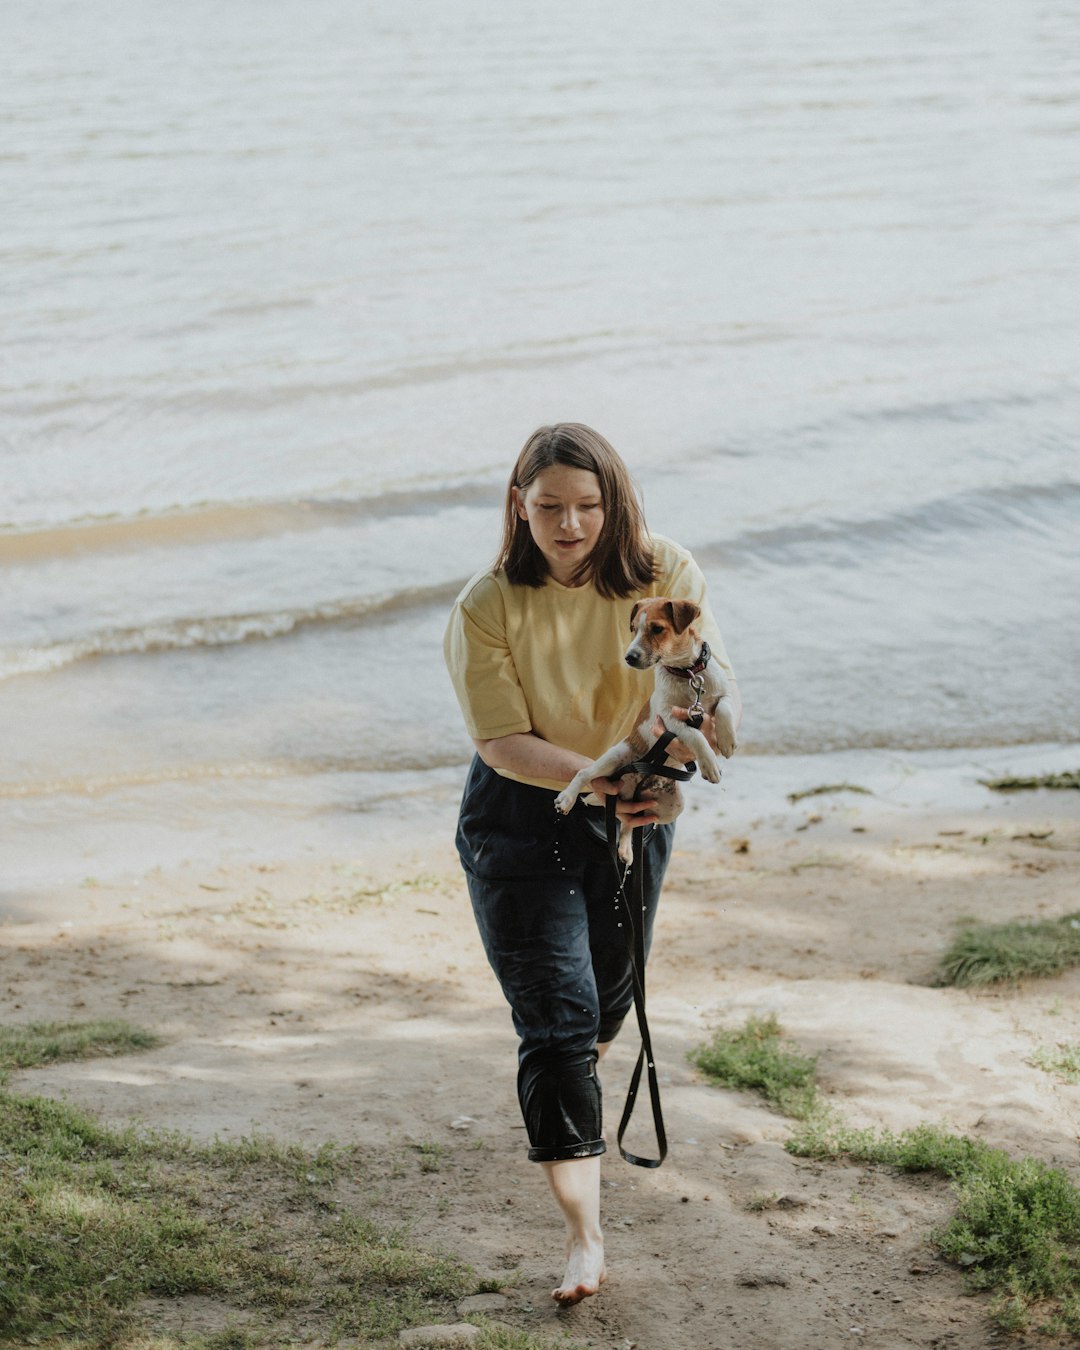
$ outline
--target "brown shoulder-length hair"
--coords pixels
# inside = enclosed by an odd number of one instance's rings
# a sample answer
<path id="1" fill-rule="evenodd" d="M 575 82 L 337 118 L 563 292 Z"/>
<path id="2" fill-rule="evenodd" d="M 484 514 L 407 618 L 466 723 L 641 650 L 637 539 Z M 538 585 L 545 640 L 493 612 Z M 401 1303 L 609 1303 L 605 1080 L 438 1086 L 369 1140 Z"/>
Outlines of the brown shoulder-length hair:
<path id="1" fill-rule="evenodd" d="M 655 577 L 655 564 L 637 488 L 623 460 L 603 436 L 584 424 L 569 422 L 540 427 L 525 441 L 510 478 L 505 499 L 503 541 L 494 568 L 503 568 L 510 583 L 535 587 L 544 585 L 549 565 L 533 540 L 528 522 L 519 516 L 514 499 L 514 487 L 524 494 L 539 473 L 558 464 L 594 472 L 600 484 L 604 521 L 598 542 L 571 579 L 574 586 L 590 580 L 604 598 L 625 598 L 644 589 Z"/>

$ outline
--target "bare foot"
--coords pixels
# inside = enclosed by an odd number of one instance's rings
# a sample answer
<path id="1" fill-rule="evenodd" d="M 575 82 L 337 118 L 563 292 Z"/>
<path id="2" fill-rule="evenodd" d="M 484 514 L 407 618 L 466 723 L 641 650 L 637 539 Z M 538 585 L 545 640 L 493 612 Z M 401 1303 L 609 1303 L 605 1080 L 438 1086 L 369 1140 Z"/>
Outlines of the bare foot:
<path id="1" fill-rule="evenodd" d="M 576 1304 L 585 1298 L 596 1294 L 606 1278 L 606 1271 L 602 1238 L 598 1236 L 594 1239 L 573 1240 L 568 1249 L 566 1270 L 562 1284 L 552 1291 L 552 1298 L 564 1306 Z"/>

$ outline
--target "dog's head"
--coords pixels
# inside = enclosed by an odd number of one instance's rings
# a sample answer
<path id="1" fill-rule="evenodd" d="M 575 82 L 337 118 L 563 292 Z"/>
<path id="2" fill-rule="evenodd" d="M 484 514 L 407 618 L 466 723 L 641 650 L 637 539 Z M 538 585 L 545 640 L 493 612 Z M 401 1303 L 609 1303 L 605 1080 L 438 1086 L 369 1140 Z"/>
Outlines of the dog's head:
<path id="1" fill-rule="evenodd" d="M 627 664 L 638 669 L 647 669 L 658 664 L 681 664 L 694 659 L 699 642 L 697 633 L 693 625 L 700 614 L 700 608 L 692 602 L 661 597 L 636 602 L 631 612 L 630 627 L 634 637 L 625 654 Z"/>

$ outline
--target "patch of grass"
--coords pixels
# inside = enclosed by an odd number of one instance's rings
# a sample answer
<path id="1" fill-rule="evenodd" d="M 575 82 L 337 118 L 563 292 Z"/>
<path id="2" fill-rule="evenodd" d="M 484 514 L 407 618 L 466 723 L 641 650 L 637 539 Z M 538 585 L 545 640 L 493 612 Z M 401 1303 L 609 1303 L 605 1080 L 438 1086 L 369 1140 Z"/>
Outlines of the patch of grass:
<path id="1" fill-rule="evenodd" d="M 473 1273 L 456 1260 L 410 1247 L 402 1233 L 383 1230 L 337 1198 L 345 1179 L 363 1175 L 365 1163 L 357 1151 L 333 1146 L 315 1153 L 258 1139 L 202 1146 L 178 1135 L 107 1129 L 90 1117 L 58 1102 L 0 1092 L 0 1342 L 25 1345 L 41 1341 L 82 1347 L 203 1346 L 207 1349 L 287 1343 L 290 1338 L 387 1336 L 412 1323 L 453 1316 L 453 1301 L 477 1287 Z M 259 1329 L 225 1327 L 214 1337 L 147 1338 L 137 1307 L 147 1297 L 175 1299 L 194 1294 L 210 1297 L 228 1314 L 256 1314 Z"/>
<path id="2" fill-rule="evenodd" d="M 183 1335 L 178 1338 L 172 1335 L 137 1335 L 132 1339 L 123 1342 L 123 1350 L 266 1350 L 267 1342 L 265 1331 L 248 1325 L 242 1326 L 229 1325 L 221 1331 L 204 1334 Z M 50 1341 L 47 1350 L 70 1350 L 75 1343 L 66 1339 L 60 1342 Z"/>
<path id="3" fill-rule="evenodd" d="M 1027 923 L 977 924 L 964 926 L 942 959 L 938 984 L 966 987 L 1017 981 L 1026 977 L 1042 977 L 1056 974 L 1080 963 L 1080 913 L 1072 913 L 1058 919 Z"/>
<path id="4" fill-rule="evenodd" d="M 519 1267 L 508 1273 L 490 1276 L 480 1279 L 476 1289 L 476 1293 L 499 1293 L 508 1288 L 512 1288 L 520 1282 L 523 1272 Z"/>
<path id="5" fill-rule="evenodd" d="M 1058 1074 L 1070 1083 L 1080 1083 L 1080 1044 L 1060 1044 L 1054 1047 L 1041 1047 L 1033 1053 L 1030 1062 L 1035 1066 L 1047 1072 Z"/>
<path id="6" fill-rule="evenodd" d="M 775 1110 L 801 1120 L 808 1119 L 821 1109 L 815 1077 L 817 1057 L 803 1055 L 794 1046 L 784 1042 L 775 1014 L 764 1018 L 749 1017 L 741 1030 L 716 1032 L 711 1042 L 690 1053 L 689 1058 L 697 1067 L 724 1086 L 759 1091 Z"/>
<path id="7" fill-rule="evenodd" d="M 121 1021 L 100 1020 L 77 1023 L 45 1022 L 0 1026 L 0 1071 L 36 1067 L 44 1064 L 107 1055 L 114 1055 L 154 1048 L 163 1042 L 154 1034 Z"/>
<path id="8" fill-rule="evenodd" d="M 748 1212 L 756 1213 L 765 1211 L 776 1207 L 779 1195 L 776 1191 L 768 1194 L 762 1193 L 755 1193 L 744 1203 L 743 1208 Z"/>
<path id="9" fill-rule="evenodd" d="M 826 784 L 787 794 L 787 800 L 792 804 L 809 797 L 844 792 L 848 792 L 865 795 L 873 795 L 870 790 L 860 786 L 847 783 Z"/>
<path id="10" fill-rule="evenodd" d="M 445 1150 L 442 1145 L 435 1142 L 422 1141 L 411 1146 L 419 1155 L 420 1170 L 424 1172 L 437 1172 L 441 1169 L 441 1165 Z"/>
<path id="11" fill-rule="evenodd" d="M 1080 771 L 1066 771 L 1066 772 L 1027 777 L 1005 776 L 988 780 L 977 780 L 983 785 L 993 790 L 1001 792 L 1042 789 L 1059 790 L 1080 789 Z"/>
<path id="12" fill-rule="evenodd" d="M 485 1316 L 472 1316 L 468 1319 L 481 1330 L 481 1334 L 476 1343 L 478 1350 L 556 1350 L 587 1350 L 580 1342 L 566 1340 L 566 1333 L 557 1341 L 537 1338 L 528 1332 L 493 1322 Z"/>
<path id="13" fill-rule="evenodd" d="M 965 1269 L 972 1287 L 998 1291 L 991 1310 L 996 1321 L 1006 1330 L 1019 1331 L 1038 1321 L 1042 1330 L 1080 1334 L 1080 1192 L 1063 1172 L 1030 1158 L 1013 1159 L 1003 1151 L 927 1124 L 897 1135 L 887 1131 L 860 1131 L 813 1121 L 799 1131 L 786 1147 L 794 1154 L 822 1159 L 842 1156 L 912 1172 L 933 1172 L 952 1180 L 958 1197 L 958 1214 L 932 1236 L 944 1255 Z"/>

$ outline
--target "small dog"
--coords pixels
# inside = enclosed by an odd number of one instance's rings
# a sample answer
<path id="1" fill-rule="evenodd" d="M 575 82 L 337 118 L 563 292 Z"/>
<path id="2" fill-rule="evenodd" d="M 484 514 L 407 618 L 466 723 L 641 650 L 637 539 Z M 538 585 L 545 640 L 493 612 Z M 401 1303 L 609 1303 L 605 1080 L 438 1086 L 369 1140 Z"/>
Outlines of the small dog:
<path id="1" fill-rule="evenodd" d="M 720 752 L 727 759 L 737 748 L 733 705 L 727 680 L 709 659 L 707 649 L 694 625 L 701 612 L 698 606 L 688 601 L 657 597 L 635 603 L 629 621 L 634 638 L 625 654 L 626 663 L 637 669 L 657 668 L 653 695 L 641 710 L 636 728 L 629 736 L 579 772 L 555 800 L 556 809 L 566 815 L 593 778 L 604 777 L 641 758 L 658 741 L 652 727 L 658 714 L 666 728 L 691 749 L 707 782 L 720 782 L 720 763 L 704 734 L 694 726 L 670 716 L 672 707 L 689 707 L 692 714 L 712 713 Z M 677 782 L 659 775 L 625 774 L 620 781 L 620 798 L 633 801 L 643 789 L 656 798 L 656 808 L 661 824 L 671 821 L 683 810 L 682 796 Z"/>

